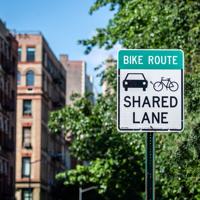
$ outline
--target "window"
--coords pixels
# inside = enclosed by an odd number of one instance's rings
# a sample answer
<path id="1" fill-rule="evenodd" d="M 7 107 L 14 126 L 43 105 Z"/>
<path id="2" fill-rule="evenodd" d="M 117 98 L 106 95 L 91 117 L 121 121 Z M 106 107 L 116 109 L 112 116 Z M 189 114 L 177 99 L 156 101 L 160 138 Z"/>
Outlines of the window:
<path id="1" fill-rule="evenodd" d="M 28 71 L 26 74 L 26 85 L 29 86 L 33 86 L 34 84 L 34 72 L 32 71 Z"/>
<path id="2" fill-rule="evenodd" d="M 21 74 L 18 70 L 17 75 L 17 85 L 20 85 L 21 83 Z"/>
<path id="3" fill-rule="evenodd" d="M 31 166 L 30 157 L 23 157 L 22 160 L 22 177 L 30 177 Z"/>
<path id="4" fill-rule="evenodd" d="M 23 115 L 32 115 L 32 101 L 30 100 L 24 100 L 23 103 Z"/>
<path id="5" fill-rule="evenodd" d="M 8 173 L 8 162 L 4 160 L 3 163 L 3 171 L 6 176 Z"/>
<path id="6" fill-rule="evenodd" d="M 32 190 L 33 189 L 28 188 L 26 189 L 22 189 L 22 200 L 32 200 L 33 199 Z"/>
<path id="7" fill-rule="evenodd" d="M 22 50 L 22 48 L 18 48 L 18 62 L 21 62 Z"/>
<path id="8" fill-rule="evenodd" d="M 27 53 L 27 59 L 26 57 L 27 62 L 31 62 L 35 61 L 35 48 L 31 47 L 32 48 L 28 47 L 27 50 L 26 55 Z"/>
<path id="9" fill-rule="evenodd" d="M 23 133 L 22 142 L 22 146 L 25 148 L 31 148 L 31 127 L 23 127 L 23 131 L 22 135 Z"/>

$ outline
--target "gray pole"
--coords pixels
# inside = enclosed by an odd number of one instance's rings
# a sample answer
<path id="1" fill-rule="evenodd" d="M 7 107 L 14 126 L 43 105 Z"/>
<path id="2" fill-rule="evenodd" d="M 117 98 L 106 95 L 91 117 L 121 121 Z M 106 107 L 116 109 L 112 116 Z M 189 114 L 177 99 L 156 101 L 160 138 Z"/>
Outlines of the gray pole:
<path id="1" fill-rule="evenodd" d="M 153 133 L 147 133 L 146 138 L 146 167 L 145 165 L 146 171 L 146 200 L 155 200 L 155 134 Z"/>
<path id="2" fill-rule="evenodd" d="M 79 200 L 82 200 L 82 194 L 85 192 L 87 192 L 91 190 L 97 189 L 97 186 L 91 186 L 91 187 L 83 189 L 81 188 L 83 187 L 79 187 Z"/>
<path id="3" fill-rule="evenodd" d="M 79 200 L 82 200 L 82 189 L 83 188 L 79 187 Z"/>

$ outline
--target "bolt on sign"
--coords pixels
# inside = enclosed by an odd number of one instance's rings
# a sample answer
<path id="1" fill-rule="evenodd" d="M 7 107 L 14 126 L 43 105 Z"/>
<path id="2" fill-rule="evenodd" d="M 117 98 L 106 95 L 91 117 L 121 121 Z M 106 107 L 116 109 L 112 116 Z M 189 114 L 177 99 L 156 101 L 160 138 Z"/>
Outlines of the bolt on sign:
<path id="1" fill-rule="evenodd" d="M 118 131 L 123 132 L 123 131 L 138 132 L 178 132 L 183 130 L 184 126 L 184 110 L 183 106 L 184 78 L 184 54 L 182 50 L 175 49 L 173 50 L 168 49 L 164 50 L 157 49 L 145 50 L 120 50 L 118 53 L 118 118 Z"/>

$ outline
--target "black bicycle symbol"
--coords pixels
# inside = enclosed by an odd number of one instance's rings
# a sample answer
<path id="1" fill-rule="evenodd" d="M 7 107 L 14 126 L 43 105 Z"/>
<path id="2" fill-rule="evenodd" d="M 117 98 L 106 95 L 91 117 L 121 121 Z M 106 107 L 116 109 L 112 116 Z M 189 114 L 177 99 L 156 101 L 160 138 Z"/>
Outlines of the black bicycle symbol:
<path id="1" fill-rule="evenodd" d="M 178 83 L 174 81 L 171 81 L 170 78 L 167 78 L 161 77 L 161 81 L 154 82 L 156 83 L 151 82 L 153 85 L 154 90 L 160 92 L 158 91 L 162 91 L 164 87 L 167 89 L 168 89 L 173 92 L 177 91 L 179 87 Z"/>

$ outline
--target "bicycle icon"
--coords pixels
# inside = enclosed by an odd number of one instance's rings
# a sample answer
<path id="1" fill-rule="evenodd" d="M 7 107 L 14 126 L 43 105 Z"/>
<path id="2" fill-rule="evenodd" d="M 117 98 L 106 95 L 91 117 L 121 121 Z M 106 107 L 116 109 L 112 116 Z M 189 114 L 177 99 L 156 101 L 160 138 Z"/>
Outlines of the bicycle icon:
<path id="1" fill-rule="evenodd" d="M 170 78 L 161 77 L 161 80 L 154 83 L 152 81 L 149 83 L 153 84 L 153 86 L 154 90 L 159 92 L 163 90 L 164 86 L 167 90 L 168 89 L 173 92 L 177 91 L 179 87 L 178 83 L 174 81 L 171 81 Z"/>

